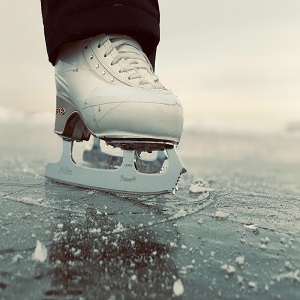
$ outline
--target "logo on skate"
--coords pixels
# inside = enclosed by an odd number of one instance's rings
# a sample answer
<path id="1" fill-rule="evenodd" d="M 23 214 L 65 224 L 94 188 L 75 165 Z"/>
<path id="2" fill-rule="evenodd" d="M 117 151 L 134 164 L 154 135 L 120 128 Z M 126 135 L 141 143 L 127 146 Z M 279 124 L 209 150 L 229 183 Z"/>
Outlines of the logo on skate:
<path id="1" fill-rule="evenodd" d="M 136 178 L 135 176 L 134 176 L 130 178 L 123 175 L 120 176 L 120 181 L 129 182 L 135 182 Z"/>
<path id="2" fill-rule="evenodd" d="M 72 170 L 70 168 L 66 167 L 60 167 L 59 171 L 64 174 L 68 175 L 72 175 Z"/>
<path id="3" fill-rule="evenodd" d="M 56 114 L 61 115 L 65 115 L 65 108 L 61 107 L 57 107 L 56 110 Z"/>

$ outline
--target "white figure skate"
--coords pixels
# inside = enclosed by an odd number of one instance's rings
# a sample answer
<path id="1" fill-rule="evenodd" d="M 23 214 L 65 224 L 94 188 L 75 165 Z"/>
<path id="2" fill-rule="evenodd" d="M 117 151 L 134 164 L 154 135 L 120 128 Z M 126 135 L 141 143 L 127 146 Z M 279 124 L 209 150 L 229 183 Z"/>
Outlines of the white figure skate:
<path id="1" fill-rule="evenodd" d="M 112 35 L 108 36 L 104 34 L 92 38 L 65 45 L 60 51 L 55 67 L 56 75 L 57 100 L 55 132 L 63 138 L 63 152 L 59 163 L 51 163 L 46 166 L 46 177 L 58 182 L 108 191 L 144 194 L 159 194 L 173 191 L 177 188 L 179 178 L 185 170 L 176 153 L 176 146 L 179 142 L 181 136 L 183 124 L 183 117 L 182 108 L 177 97 L 163 87 L 154 74 L 150 63 L 137 42 L 127 36 Z M 91 134 L 99 139 L 105 140 L 108 145 L 121 148 L 124 153 L 118 168 L 109 170 L 95 169 L 77 165 L 74 161 L 72 155 L 74 141 L 89 140 Z M 148 164 L 138 158 L 141 151 L 165 151 L 169 161 L 168 168 L 162 172 L 140 172 L 138 165 Z"/>

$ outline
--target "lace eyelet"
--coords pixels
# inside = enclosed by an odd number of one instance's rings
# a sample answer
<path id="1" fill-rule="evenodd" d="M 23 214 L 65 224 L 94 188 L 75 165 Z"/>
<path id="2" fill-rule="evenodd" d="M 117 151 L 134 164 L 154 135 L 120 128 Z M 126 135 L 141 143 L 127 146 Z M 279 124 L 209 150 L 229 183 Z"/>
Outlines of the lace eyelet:
<path id="1" fill-rule="evenodd" d="M 100 48 L 100 44 L 98 44 L 98 48 Z"/>

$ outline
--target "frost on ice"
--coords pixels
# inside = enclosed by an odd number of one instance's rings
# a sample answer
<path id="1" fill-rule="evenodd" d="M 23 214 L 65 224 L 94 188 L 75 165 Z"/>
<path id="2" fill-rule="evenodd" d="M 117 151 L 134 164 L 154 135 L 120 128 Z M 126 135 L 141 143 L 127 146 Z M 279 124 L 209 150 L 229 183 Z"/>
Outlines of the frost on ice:
<path id="1" fill-rule="evenodd" d="M 15 263 L 16 263 L 20 260 L 24 258 L 23 257 L 21 254 L 17 254 L 12 258 L 12 262 Z"/>
<path id="2" fill-rule="evenodd" d="M 252 231 L 253 233 L 257 235 L 259 234 L 259 230 L 257 225 L 253 224 L 244 224 L 244 226 L 248 231 Z"/>
<path id="3" fill-rule="evenodd" d="M 219 268 L 222 268 L 220 269 L 226 271 L 226 273 L 230 276 L 234 274 L 236 270 L 234 266 L 226 264 L 223 265 Z"/>
<path id="4" fill-rule="evenodd" d="M 189 196 L 193 198 L 197 198 L 199 200 L 204 200 L 209 197 L 210 193 L 214 191 L 214 189 L 210 187 L 208 182 L 205 181 L 200 179 L 201 180 L 197 180 L 189 186 Z"/>
<path id="5" fill-rule="evenodd" d="M 289 261 L 285 261 L 285 268 L 288 270 L 292 270 L 293 269 L 292 265 Z"/>
<path id="6" fill-rule="evenodd" d="M 37 244 L 34 253 L 32 255 L 32 260 L 38 261 L 40 262 L 44 262 L 46 260 L 47 256 L 47 248 L 38 240 L 37 239 Z"/>
<path id="7" fill-rule="evenodd" d="M 59 224 L 57 224 L 57 228 L 60 229 L 64 228 L 63 227 L 63 224 L 61 223 Z"/>
<path id="8" fill-rule="evenodd" d="M 293 271 L 286 273 L 275 276 L 275 278 L 276 278 L 278 282 L 284 279 L 288 279 L 292 281 L 300 283 L 299 270 L 295 270 L 297 271 Z"/>
<path id="9" fill-rule="evenodd" d="M 257 289 L 257 283 L 253 281 L 249 281 L 248 286 L 253 289 Z"/>
<path id="10" fill-rule="evenodd" d="M 119 222 L 116 226 L 116 228 L 111 232 L 116 233 L 121 232 L 125 230 L 122 224 Z"/>
<path id="11" fill-rule="evenodd" d="M 176 296 L 179 296 L 183 294 L 184 292 L 184 287 L 182 283 L 181 279 L 178 279 L 174 282 L 173 287 L 173 291 Z"/>
<path id="12" fill-rule="evenodd" d="M 215 218 L 218 219 L 224 219 L 228 217 L 229 217 L 230 214 L 226 212 L 222 211 L 216 211 L 214 215 Z"/>
<path id="13" fill-rule="evenodd" d="M 238 265 L 242 266 L 244 263 L 244 256 L 239 256 L 237 257 L 236 257 L 235 261 Z"/>
<path id="14" fill-rule="evenodd" d="M 189 187 L 189 192 L 194 194 L 198 193 L 213 192 L 214 190 L 214 189 L 209 187 L 201 186 L 198 184 L 191 184 L 190 189 Z"/>
<path id="15" fill-rule="evenodd" d="M 175 219 L 179 218 L 184 217 L 188 214 L 187 213 L 185 210 L 181 209 L 179 211 L 173 215 L 170 219 Z"/>
<path id="16" fill-rule="evenodd" d="M 267 236 L 266 238 L 261 238 L 260 242 L 262 243 L 260 244 L 267 244 L 265 245 L 269 244 L 270 240 Z"/>

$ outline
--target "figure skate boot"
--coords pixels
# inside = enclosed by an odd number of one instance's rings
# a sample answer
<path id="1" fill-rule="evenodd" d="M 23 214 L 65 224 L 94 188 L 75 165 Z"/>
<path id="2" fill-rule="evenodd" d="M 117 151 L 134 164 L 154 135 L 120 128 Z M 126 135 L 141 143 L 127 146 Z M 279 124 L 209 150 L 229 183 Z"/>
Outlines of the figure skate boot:
<path id="1" fill-rule="evenodd" d="M 57 90 L 55 132 L 63 139 L 63 152 L 59 163 L 51 163 L 46 166 L 46 177 L 56 181 L 77 186 L 116 192 L 122 192 L 142 194 L 157 194 L 170 192 L 175 190 L 180 176 L 185 170 L 176 153 L 176 146 L 180 141 L 183 125 L 183 112 L 179 100 L 159 82 L 147 57 L 138 43 L 129 36 L 101 34 L 97 36 L 62 46 L 55 67 L 56 86 Z M 77 165 L 74 161 L 72 155 L 74 141 L 89 140 L 90 135 L 105 141 L 109 145 L 123 149 L 122 161 L 119 168 L 111 170 L 94 169 Z M 164 151 L 169 161 L 168 168 L 162 172 L 154 173 L 150 172 L 142 173 L 137 169 L 140 151 Z"/>

